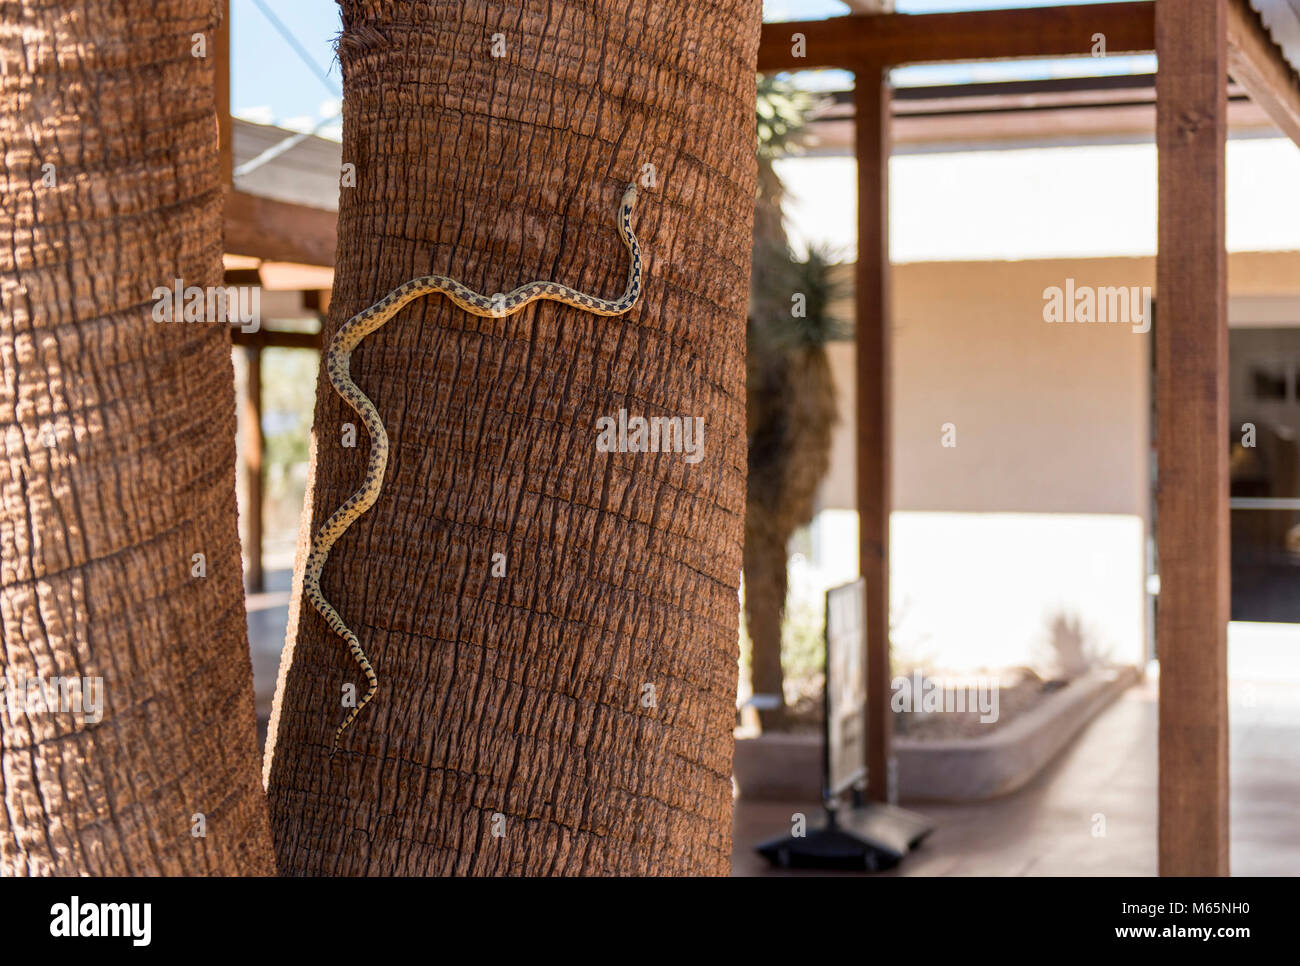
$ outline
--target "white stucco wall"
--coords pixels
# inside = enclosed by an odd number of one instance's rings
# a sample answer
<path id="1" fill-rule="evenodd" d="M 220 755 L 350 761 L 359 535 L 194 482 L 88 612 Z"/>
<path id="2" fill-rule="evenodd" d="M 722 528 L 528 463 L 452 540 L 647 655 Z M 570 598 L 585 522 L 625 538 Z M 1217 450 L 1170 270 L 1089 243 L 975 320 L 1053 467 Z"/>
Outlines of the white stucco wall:
<path id="1" fill-rule="evenodd" d="M 1133 664 L 1146 660 L 1150 338 L 1120 326 L 1059 326 L 1042 322 L 1043 289 L 1071 277 L 1081 286 L 1154 285 L 1155 163 L 1150 144 L 897 156 L 891 163 L 894 322 L 894 417 L 891 609 L 896 657 L 958 669 L 1047 662 L 1050 621 L 1059 614 L 1079 620 L 1093 649 Z M 1284 297 L 1300 292 L 1300 151 L 1286 140 L 1230 141 L 1228 228 L 1232 293 Z M 814 558 L 829 585 L 857 573 L 857 524 L 854 504 L 853 345 L 831 348 L 842 417 L 813 535 Z M 810 158 L 786 162 L 782 172 L 795 199 L 789 208 L 795 236 L 853 250 L 853 161 L 846 158 Z M 944 422 L 956 425 L 957 447 L 939 445 Z"/>

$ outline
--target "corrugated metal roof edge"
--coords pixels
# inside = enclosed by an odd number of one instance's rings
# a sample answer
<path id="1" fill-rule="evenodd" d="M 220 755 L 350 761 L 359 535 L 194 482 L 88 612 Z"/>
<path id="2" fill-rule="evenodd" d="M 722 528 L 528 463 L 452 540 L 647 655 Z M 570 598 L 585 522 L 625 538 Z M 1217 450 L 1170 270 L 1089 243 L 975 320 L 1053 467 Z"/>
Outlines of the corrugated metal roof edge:
<path id="1" fill-rule="evenodd" d="M 1296 73 L 1300 76 L 1300 6 L 1296 0 L 1249 0 L 1250 6 L 1256 11 L 1265 27 Z"/>

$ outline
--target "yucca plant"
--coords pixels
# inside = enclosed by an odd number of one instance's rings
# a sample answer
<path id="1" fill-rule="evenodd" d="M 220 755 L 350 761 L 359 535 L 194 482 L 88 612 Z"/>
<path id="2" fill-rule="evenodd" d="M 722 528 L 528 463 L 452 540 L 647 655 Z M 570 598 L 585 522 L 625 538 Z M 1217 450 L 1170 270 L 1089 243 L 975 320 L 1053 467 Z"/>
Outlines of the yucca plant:
<path id="1" fill-rule="evenodd" d="M 782 629 L 787 592 L 787 546 L 795 531 L 812 519 L 817 488 L 829 467 L 831 431 L 837 417 L 835 395 L 826 349 L 827 342 L 850 336 L 851 328 L 831 307 L 846 294 L 831 253 L 814 248 L 803 260 L 792 256 L 780 207 L 785 192 L 772 161 L 799 149 L 802 129 L 818 103 L 784 82 L 761 77 L 758 101 L 758 180 L 748 341 L 748 392 L 749 468 L 744 558 L 746 614 L 751 645 L 751 679 L 754 693 L 779 696 L 781 707 L 759 709 L 759 720 L 765 729 L 778 727 L 785 721 Z M 802 314 L 795 313 L 795 293 L 802 296 Z"/>

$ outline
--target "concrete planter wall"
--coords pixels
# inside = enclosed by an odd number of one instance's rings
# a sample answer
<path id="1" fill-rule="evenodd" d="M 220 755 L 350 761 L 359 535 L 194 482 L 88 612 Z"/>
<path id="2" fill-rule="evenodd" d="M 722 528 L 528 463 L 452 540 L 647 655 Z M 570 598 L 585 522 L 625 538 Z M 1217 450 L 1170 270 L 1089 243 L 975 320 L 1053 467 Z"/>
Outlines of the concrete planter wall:
<path id="1" fill-rule="evenodd" d="M 897 763 L 900 801 L 974 801 L 1008 794 L 1023 786 L 1048 764 L 1092 718 L 1140 678 L 1136 667 L 1095 670 L 1046 698 L 1041 704 L 987 736 L 967 739 L 929 740 L 897 737 L 892 745 Z M 734 773 L 740 797 L 764 800 L 816 800 L 821 784 L 822 752 L 820 735 L 770 734 L 736 741 Z"/>

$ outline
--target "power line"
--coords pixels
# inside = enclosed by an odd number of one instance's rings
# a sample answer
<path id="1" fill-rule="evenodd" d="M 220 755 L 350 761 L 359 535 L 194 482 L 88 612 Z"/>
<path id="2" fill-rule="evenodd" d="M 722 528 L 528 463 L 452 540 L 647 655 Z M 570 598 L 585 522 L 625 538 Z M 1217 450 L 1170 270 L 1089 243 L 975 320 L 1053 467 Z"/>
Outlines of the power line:
<path id="1" fill-rule="evenodd" d="M 323 71 L 313 57 L 299 42 L 292 32 L 270 9 L 262 0 L 253 0 L 253 2 L 278 32 L 314 74 L 333 93 L 342 98 L 342 91 L 334 83 L 327 73 Z"/>

